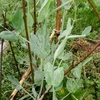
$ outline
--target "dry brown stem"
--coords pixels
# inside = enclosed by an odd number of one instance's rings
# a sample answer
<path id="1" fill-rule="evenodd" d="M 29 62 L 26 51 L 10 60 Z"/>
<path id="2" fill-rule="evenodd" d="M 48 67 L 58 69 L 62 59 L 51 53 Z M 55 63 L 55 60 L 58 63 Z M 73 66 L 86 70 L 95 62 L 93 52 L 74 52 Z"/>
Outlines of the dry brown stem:
<path id="1" fill-rule="evenodd" d="M 34 34 L 36 34 L 36 30 L 37 26 L 36 25 L 37 21 L 36 16 L 36 0 L 32 0 L 34 1 L 34 28 L 33 26 L 34 30 Z"/>
<path id="2" fill-rule="evenodd" d="M 61 9 L 59 9 L 58 11 L 57 9 L 56 20 L 56 30 L 59 31 L 60 31 L 61 21 Z M 57 6 L 58 8 L 61 4 L 61 1 L 59 0 L 57 0 Z M 58 40 L 58 35 L 56 38 L 56 43 Z"/>
<path id="3" fill-rule="evenodd" d="M 31 71 L 31 67 L 28 67 L 28 68 L 22 77 L 19 83 L 20 83 L 21 86 L 29 75 Z M 14 100 L 14 98 L 18 91 L 16 88 L 12 93 L 9 98 L 10 100 Z"/>
<path id="4" fill-rule="evenodd" d="M 25 4 L 25 0 L 22 0 L 22 2 L 23 8 L 22 6 L 23 10 L 23 17 L 25 29 L 26 35 L 26 39 L 29 41 L 29 39 L 28 29 L 27 20 L 26 11 Z M 32 81 L 34 81 L 34 72 L 33 74 L 34 70 L 33 72 L 32 61 L 31 52 L 31 48 L 29 42 L 26 44 L 28 45 L 28 52 L 30 63 L 31 71 L 32 77 Z"/>
<path id="5" fill-rule="evenodd" d="M 91 0 L 88 0 L 89 3 L 93 9 L 97 16 L 100 22 L 100 16 L 96 8 L 92 2 Z"/>
<path id="6" fill-rule="evenodd" d="M 49 91 L 52 87 L 51 85 L 42 95 L 40 99 L 38 100 L 43 100 L 44 97 Z"/>
<path id="7" fill-rule="evenodd" d="M 65 71 L 64 75 L 66 75 L 68 73 L 74 68 L 82 62 L 95 50 L 100 44 L 100 42 L 98 42 L 90 51 L 85 54 L 85 56 L 84 56 L 79 60 L 81 61 L 79 61 L 75 64 L 71 66 Z"/>

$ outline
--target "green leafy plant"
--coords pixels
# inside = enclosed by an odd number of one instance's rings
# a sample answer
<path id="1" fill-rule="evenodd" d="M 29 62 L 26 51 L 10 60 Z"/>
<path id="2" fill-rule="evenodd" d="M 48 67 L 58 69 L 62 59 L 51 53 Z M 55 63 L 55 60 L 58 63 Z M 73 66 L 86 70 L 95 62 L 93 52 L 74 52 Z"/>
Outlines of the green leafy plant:
<path id="1" fill-rule="evenodd" d="M 43 34 L 41 34 L 42 32 L 42 30 L 37 31 L 37 33 L 36 35 L 32 34 L 31 37 L 31 42 L 30 40 L 31 48 L 32 52 L 40 58 L 40 64 L 38 64 L 39 68 L 38 67 L 38 71 L 35 72 L 34 81 L 36 82 L 37 86 L 39 86 L 43 87 L 43 82 L 44 84 L 43 80 L 45 79 L 46 83 L 46 88 L 49 88 L 47 87 L 52 86 L 53 90 L 52 89 L 53 94 L 53 98 L 51 99 L 55 100 L 55 98 L 57 99 L 56 95 L 56 91 L 60 90 L 62 87 L 62 85 L 61 85 L 63 81 L 64 77 L 64 69 L 61 65 L 64 61 L 69 60 L 70 56 L 71 57 L 70 53 L 63 52 L 67 41 L 67 39 L 71 38 L 82 37 L 86 36 L 87 33 L 88 35 L 89 31 L 90 33 L 91 27 L 87 27 L 82 33 L 82 35 L 70 35 L 72 29 L 71 20 L 72 19 L 69 19 L 67 25 L 67 29 L 63 31 L 59 37 L 60 37 L 61 37 L 63 33 L 64 34 L 66 30 L 66 35 L 65 33 L 65 35 L 63 35 L 64 39 L 61 40 L 61 38 L 60 38 L 61 42 L 59 45 L 51 47 L 51 45 L 49 41 L 48 40 L 49 36 L 46 32 L 48 31 L 44 31 L 43 30 Z M 66 86 L 66 88 L 70 94 L 73 94 L 73 95 L 70 95 L 73 97 L 71 98 L 76 98 L 74 94 L 79 88 L 82 88 L 82 80 L 79 78 L 82 76 L 78 76 L 82 73 L 80 73 L 82 69 L 82 65 L 80 64 L 80 66 L 75 68 L 78 68 L 72 71 L 73 75 L 77 78 L 76 80 L 72 79 L 67 79 Z M 61 58 L 60 64 L 59 62 L 58 65 L 55 66 L 55 63 L 58 59 L 58 57 L 62 57 Z M 84 65 L 89 61 L 92 59 L 90 59 L 86 61 L 86 63 L 84 61 L 84 63 L 83 66 Z M 57 48 L 53 50 L 53 54 L 51 50 L 55 47 Z M 45 24 L 43 27 L 44 30 L 46 29 L 46 28 Z M 77 73 L 79 69 L 79 73 L 75 74 L 75 70 Z M 39 96 L 41 96 L 42 95 L 38 95 L 38 96 L 38 100 L 40 98 Z M 39 75 L 41 74 L 41 77 L 36 75 L 40 74 Z M 52 44 L 55 45 L 57 44 Z M 64 53 L 63 55 L 61 54 Z M 68 56 L 69 54 L 69 58 Z M 80 68 L 81 66 L 81 70 Z M 80 82 L 80 86 L 79 84 Z"/>
<path id="2" fill-rule="evenodd" d="M 88 64 L 89 62 L 93 60 L 93 57 L 89 56 L 96 47 L 91 51 L 91 52 L 87 53 L 87 56 L 83 56 L 83 59 L 78 58 L 78 63 L 77 60 L 73 60 L 73 56 L 75 56 L 70 50 L 66 50 L 67 46 L 69 40 L 72 40 L 78 38 L 83 38 L 90 35 L 92 28 L 90 25 L 83 30 L 82 32 L 80 31 L 81 34 L 76 34 L 80 32 L 76 30 L 74 34 L 73 33 L 74 28 L 76 28 L 75 25 L 78 22 L 76 18 L 76 12 L 77 12 L 76 8 L 71 8 L 73 9 L 75 13 L 75 17 L 73 18 L 66 18 L 69 20 L 65 21 L 65 9 L 69 10 L 71 6 L 71 3 L 78 3 L 73 0 L 67 0 L 69 1 L 62 0 L 62 5 L 61 5 L 57 8 L 52 10 L 50 8 L 52 4 L 55 4 L 55 1 L 51 0 L 47 0 L 41 1 L 43 0 L 38 0 L 37 2 L 37 6 L 41 6 L 40 7 L 37 19 L 37 23 L 41 23 L 42 24 L 37 30 L 36 34 L 33 34 L 33 16 L 30 9 L 29 10 L 30 2 L 28 1 L 26 2 L 28 6 L 28 9 L 27 14 L 24 10 L 23 12 L 19 10 L 15 11 L 10 21 L 11 22 L 11 26 L 15 31 L 16 32 L 8 31 L 4 31 L 0 32 L 0 37 L 1 39 L 5 39 L 12 42 L 16 42 L 20 41 L 21 45 L 21 48 L 25 49 L 27 51 L 23 54 L 24 56 L 25 57 L 20 56 L 21 60 L 18 60 L 19 64 L 22 64 L 25 60 L 27 64 L 23 67 L 30 66 L 31 63 L 34 70 L 30 69 L 32 70 L 30 71 L 34 73 L 34 77 L 32 74 L 30 78 L 30 81 L 32 76 L 34 79 L 34 83 L 32 80 L 30 85 L 30 82 L 26 81 L 23 86 L 19 84 L 19 81 L 13 76 L 8 76 L 8 80 L 14 85 L 12 86 L 18 90 L 16 91 L 23 91 L 26 93 L 23 96 L 18 98 L 18 100 L 30 99 L 37 100 L 43 100 L 45 97 L 46 93 L 49 93 L 48 97 L 46 97 L 46 99 L 51 100 L 82 100 L 86 98 L 88 96 L 89 100 L 93 100 L 93 96 L 89 95 L 95 92 L 95 91 L 94 87 L 89 89 L 84 86 L 84 78 L 82 78 L 82 68 Z M 51 30 L 50 31 L 50 27 L 48 27 L 50 17 L 53 16 L 54 12 L 62 8 L 64 12 L 64 13 L 62 21 L 62 29 L 58 37 L 58 41 L 56 44 L 54 41 L 50 41 L 49 39 Z M 26 53 L 29 49 L 29 45 L 31 51 L 29 54 L 32 60 L 32 63 L 28 58 L 27 56 L 25 59 Z M 28 32 L 29 40 L 25 38 L 22 34 L 25 34 L 26 30 Z M 100 84 L 99 80 L 96 84 L 99 90 L 99 82 Z M 24 85 L 28 85 L 29 89 L 25 88 Z M 23 28 L 25 23 L 27 27 Z M 25 6 L 23 1 L 23 3 L 23 9 Z M 26 43 L 28 43 L 28 48 L 26 44 Z M 25 13 L 26 15 L 28 17 L 25 17 Z M 81 1 L 81 2 L 85 4 L 85 3 Z M 23 17 L 24 15 L 24 19 L 23 21 Z M 26 29 L 28 28 L 29 30 Z M 98 94 L 99 96 L 99 91 Z"/>

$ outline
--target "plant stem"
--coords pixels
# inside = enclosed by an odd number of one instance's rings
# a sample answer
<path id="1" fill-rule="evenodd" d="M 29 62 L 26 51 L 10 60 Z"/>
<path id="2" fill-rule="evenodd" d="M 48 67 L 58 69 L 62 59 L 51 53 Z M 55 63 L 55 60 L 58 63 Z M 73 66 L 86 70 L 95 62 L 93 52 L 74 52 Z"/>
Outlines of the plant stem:
<path id="1" fill-rule="evenodd" d="M 43 77 L 41 84 L 39 94 L 38 93 L 38 98 L 40 98 L 42 91 L 43 87 L 43 83 L 44 79 Z"/>
<path id="2" fill-rule="evenodd" d="M 60 31 L 58 30 L 60 30 L 61 20 L 61 9 L 59 9 L 57 10 L 56 19 L 56 30 Z M 61 1 L 59 0 L 57 0 L 57 6 L 58 8 L 61 4 Z"/>
<path id="3" fill-rule="evenodd" d="M 22 85 L 29 75 L 31 71 L 31 67 L 29 66 L 25 73 L 23 75 L 19 83 L 21 85 L 22 87 Z M 15 89 L 14 90 L 11 95 L 10 94 L 9 100 L 14 100 L 14 98 L 18 91 L 19 90 Z"/>
<path id="4" fill-rule="evenodd" d="M 34 0 L 34 34 L 36 34 L 36 26 L 37 28 L 36 23 L 37 23 L 36 18 L 36 0 Z"/>
<path id="5" fill-rule="evenodd" d="M 28 30 L 27 24 L 26 13 L 25 4 L 25 0 L 22 0 L 22 2 L 23 8 L 22 6 L 23 10 L 23 15 L 24 15 L 23 19 L 24 17 L 24 22 L 26 34 L 26 38 L 29 42 Z M 34 79 L 34 75 L 33 71 L 32 62 L 31 51 L 30 44 L 28 43 L 27 42 L 28 46 L 28 51 L 30 62 L 31 71 L 32 75 L 32 82 Z"/>
<path id="6" fill-rule="evenodd" d="M 54 86 L 52 87 L 53 89 L 53 95 L 52 100 L 55 100 L 55 93 Z"/>
<path id="7" fill-rule="evenodd" d="M 21 86 L 23 91 L 24 91 L 34 100 L 36 99 L 28 92 Z"/>
<path id="8" fill-rule="evenodd" d="M 61 99 L 62 100 L 66 100 L 64 99 L 70 95 L 70 94 L 69 92 L 68 94 Z"/>
<path id="9" fill-rule="evenodd" d="M 0 48 L 1 46 L 0 53 L 1 53 L 0 56 L 0 100 L 2 99 L 2 64 L 3 52 L 3 47 L 4 39 L 2 39 L 1 41 L 1 45 Z M 3 26 L 6 27 L 7 26 L 6 23 L 6 14 L 7 13 L 3 12 L 2 16 L 3 18 L 3 22 L 4 20 Z"/>
<path id="10" fill-rule="evenodd" d="M 9 41 L 10 46 L 13 58 L 14 59 L 17 70 L 20 77 L 21 79 L 21 74 L 19 68 L 18 69 L 18 64 L 16 59 L 15 54 L 12 47 L 12 43 Z"/>
<path id="11" fill-rule="evenodd" d="M 0 61 L 0 100 L 1 100 L 2 94 L 2 64 L 3 52 L 3 44 L 4 40 L 2 38 L 1 43 L 1 48 Z"/>
<path id="12" fill-rule="evenodd" d="M 56 19 L 56 30 L 59 31 L 60 31 L 61 21 L 61 9 L 59 9 L 57 10 Z M 58 8 L 61 4 L 61 1 L 59 0 L 57 0 L 57 6 Z M 56 36 L 56 42 L 58 42 L 58 36 Z M 57 34 L 59 34 L 58 32 Z"/>
<path id="13" fill-rule="evenodd" d="M 43 100 L 43 99 L 45 96 L 49 91 L 52 87 L 51 85 L 42 95 L 40 99 L 38 100 Z"/>
<path id="14" fill-rule="evenodd" d="M 100 22 L 100 16 L 96 8 L 92 2 L 91 0 L 88 0 L 89 3 L 93 9 L 97 16 Z"/>

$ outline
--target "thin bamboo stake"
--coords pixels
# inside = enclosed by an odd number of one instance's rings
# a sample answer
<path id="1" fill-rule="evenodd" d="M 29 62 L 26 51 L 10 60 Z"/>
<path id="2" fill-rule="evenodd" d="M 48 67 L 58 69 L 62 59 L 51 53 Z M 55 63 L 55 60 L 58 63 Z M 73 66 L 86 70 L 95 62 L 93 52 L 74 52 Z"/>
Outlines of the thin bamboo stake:
<path id="1" fill-rule="evenodd" d="M 58 11 L 57 9 L 56 20 L 56 30 L 59 31 L 60 31 L 61 21 L 61 9 L 59 9 Z M 57 0 L 57 6 L 58 8 L 61 4 L 61 1 L 59 0 Z M 56 43 L 58 40 L 58 36 L 56 38 Z M 58 35 L 58 33 L 56 34 Z"/>
<path id="2" fill-rule="evenodd" d="M 1 43 L 1 48 L 0 61 L 0 100 L 1 100 L 2 94 L 1 95 L 2 91 L 2 64 L 3 52 L 3 44 L 4 40 L 2 38 Z"/>
<path id="3" fill-rule="evenodd" d="M 0 100 L 3 98 L 1 98 L 2 96 L 2 63 L 3 53 L 3 49 L 4 45 L 3 47 L 4 43 L 4 39 L 2 39 L 1 42 L 0 49 L 1 47 L 0 52 Z M 6 19 L 5 18 L 6 14 L 4 13 L 2 14 L 4 21 L 4 27 L 6 24 Z"/>
<path id="4" fill-rule="evenodd" d="M 22 0 L 22 2 L 23 8 L 22 6 L 23 10 L 24 18 L 24 22 L 26 34 L 26 39 L 29 41 L 28 30 L 27 24 L 26 13 L 25 4 L 25 0 Z M 33 70 L 32 63 L 31 50 L 29 42 L 27 44 L 28 44 L 28 51 L 30 62 L 31 71 L 32 77 L 32 81 L 34 81 L 34 75 Z"/>
<path id="5" fill-rule="evenodd" d="M 34 0 L 34 34 L 36 34 L 36 27 L 37 29 L 36 22 L 37 24 L 36 15 L 36 0 Z"/>
<path id="6" fill-rule="evenodd" d="M 20 83 L 21 86 L 29 75 L 31 71 L 31 67 L 28 67 L 28 68 L 22 77 L 19 83 Z M 18 91 L 16 88 L 12 93 L 9 98 L 10 100 L 14 100 L 14 98 Z"/>
<path id="7" fill-rule="evenodd" d="M 58 12 L 57 13 L 56 16 L 57 14 L 56 19 L 56 30 L 60 31 L 58 30 L 60 30 L 61 20 L 61 9 L 60 9 L 56 11 Z M 59 0 L 57 0 L 57 6 L 58 8 L 61 4 L 61 1 Z"/>

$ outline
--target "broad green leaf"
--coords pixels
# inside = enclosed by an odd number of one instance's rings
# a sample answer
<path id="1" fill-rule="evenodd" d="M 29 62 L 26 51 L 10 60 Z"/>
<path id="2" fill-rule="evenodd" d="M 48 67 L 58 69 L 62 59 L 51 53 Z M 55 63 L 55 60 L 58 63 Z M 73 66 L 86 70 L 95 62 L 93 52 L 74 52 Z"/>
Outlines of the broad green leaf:
<path id="1" fill-rule="evenodd" d="M 44 41 L 39 41 L 39 39 L 36 35 L 32 34 L 31 36 L 30 43 L 31 47 L 31 51 L 32 51 L 38 56 L 41 58 L 46 58 L 48 54 L 44 49 L 43 42 Z"/>
<path id="2" fill-rule="evenodd" d="M 10 31 L 2 31 L 0 34 L 0 38 L 3 39 L 5 39 L 9 41 L 14 41 L 18 40 L 18 38 L 15 33 L 14 33 Z"/>
<path id="3" fill-rule="evenodd" d="M 82 33 L 82 35 L 89 35 L 90 32 L 92 28 L 93 27 L 89 26 L 87 28 L 86 27 Z"/>
<path id="4" fill-rule="evenodd" d="M 8 80 L 15 86 L 17 90 L 19 90 L 23 88 L 19 83 L 19 81 L 13 76 L 8 76 Z"/>
<path id="5" fill-rule="evenodd" d="M 43 25 L 41 29 L 37 31 L 39 32 L 37 32 L 38 38 L 41 44 L 44 49 L 44 52 L 45 50 L 48 55 L 50 52 L 50 42 L 48 38 L 49 38 L 49 33 L 48 29 L 46 25 Z M 42 34 L 41 35 L 41 33 L 42 33 Z"/>
<path id="6" fill-rule="evenodd" d="M 34 82 L 38 85 L 36 86 L 40 86 L 44 77 L 44 72 L 42 71 L 35 71 L 34 76 Z"/>
<path id="7" fill-rule="evenodd" d="M 66 62 L 62 64 L 62 66 L 65 72 L 69 67 L 69 66 Z"/>
<path id="8" fill-rule="evenodd" d="M 54 69 L 52 64 L 48 62 L 48 63 L 45 64 L 44 69 L 44 73 L 45 79 L 47 83 L 47 84 L 52 86 L 53 84 L 54 73 Z"/>
<path id="9" fill-rule="evenodd" d="M 82 63 L 80 64 L 71 71 L 73 73 L 74 77 L 80 79 L 81 77 L 82 67 Z"/>
<path id="10" fill-rule="evenodd" d="M 14 86 L 20 85 L 18 80 L 13 76 L 8 76 L 8 80 L 14 85 L 16 85 Z"/>
<path id="11" fill-rule="evenodd" d="M 50 5 L 52 2 L 52 0 L 44 0 L 44 1 L 40 10 L 39 9 L 38 21 L 40 22 L 44 20 L 48 15 L 49 13 L 49 9 Z"/>
<path id="12" fill-rule="evenodd" d="M 31 27 L 33 26 L 33 19 L 31 14 L 29 12 L 27 15 L 27 25 Z"/>
<path id="13" fill-rule="evenodd" d="M 70 93 L 75 93 L 81 86 L 82 88 L 82 79 L 75 79 L 77 80 L 69 78 L 67 81 L 66 85 L 67 89 Z"/>
<path id="14" fill-rule="evenodd" d="M 50 42 L 48 38 L 49 38 L 49 34 L 48 30 L 44 24 L 41 28 L 41 29 L 38 30 L 35 36 L 33 33 L 31 36 L 30 43 L 31 47 L 31 51 L 33 51 L 38 57 L 46 59 L 44 58 L 48 58 L 47 57 L 50 53 L 50 49 L 51 51 L 50 46 Z"/>
<path id="15" fill-rule="evenodd" d="M 23 15 L 22 11 L 16 11 L 14 15 L 13 16 L 12 20 L 11 20 L 13 28 L 17 30 L 15 31 L 21 32 L 24 27 L 23 16 Z"/>
<path id="16" fill-rule="evenodd" d="M 54 72 L 54 85 L 52 86 L 56 87 L 60 85 L 64 77 L 64 72 L 63 67 L 61 67 L 57 68 Z"/>

